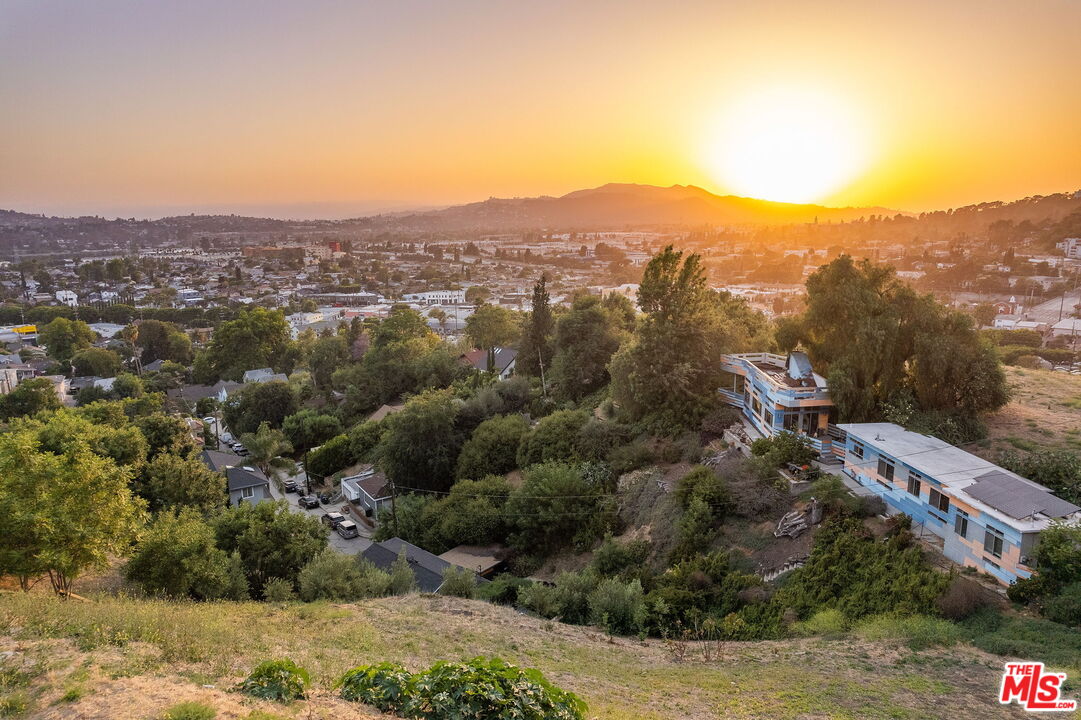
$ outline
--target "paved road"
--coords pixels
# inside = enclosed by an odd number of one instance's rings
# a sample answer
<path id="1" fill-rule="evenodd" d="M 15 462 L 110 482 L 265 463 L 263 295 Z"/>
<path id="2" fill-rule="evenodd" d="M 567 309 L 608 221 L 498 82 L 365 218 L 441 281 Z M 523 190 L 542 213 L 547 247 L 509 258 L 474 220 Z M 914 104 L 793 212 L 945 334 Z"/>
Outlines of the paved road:
<path id="1" fill-rule="evenodd" d="M 329 535 L 330 546 L 336 550 L 345 554 L 354 555 L 367 549 L 372 543 L 371 537 L 366 537 L 371 531 L 359 521 L 357 525 L 361 537 L 349 539 L 343 538 L 336 532 L 331 531 Z M 340 505 L 328 506 L 322 506 L 312 509 L 301 508 L 298 504 L 300 493 L 281 493 L 273 481 L 270 485 L 270 492 L 275 499 L 284 499 L 293 511 L 320 517 L 327 511 L 337 510 Z M 296 476 L 288 476 L 284 479 L 295 479 L 299 481 L 298 485 L 303 485 L 303 472 Z"/>

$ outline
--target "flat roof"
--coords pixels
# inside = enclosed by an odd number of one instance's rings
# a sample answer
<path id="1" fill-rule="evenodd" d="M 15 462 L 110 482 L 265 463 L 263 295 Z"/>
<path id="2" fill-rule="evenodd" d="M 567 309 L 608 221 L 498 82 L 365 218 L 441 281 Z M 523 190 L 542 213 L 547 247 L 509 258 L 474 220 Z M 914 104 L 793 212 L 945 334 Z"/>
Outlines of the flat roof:
<path id="1" fill-rule="evenodd" d="M 975 494 L 968 494 L 967 489 L 990 476 L 1008 479 L 1013 495 L 1024 496 L 1027 503 L 1036 496 L 1051 493 L 1044 486 L 934 437 L 914 432 L 892 423 L 851 423 L 837 426 L 852 437 L 885 453 L 956 493 L 965 493 L 963 499 L 999 520 L 1024 531 L 1043 529 L 1050 519 L 1021 520 L 1011 514 L 1017 512 L 1016 503 L 1009 503 L 1001 492 L 993 494 L 974 489 Z M 1064 512 L 1064 506 L 1048 501 L 1044 509 L 1058 513 Z M 996 485 L 1005 487 L 1007 481 L 999 480 Z M 1061 503 L 1066 502 L 1052 495 Z"/>

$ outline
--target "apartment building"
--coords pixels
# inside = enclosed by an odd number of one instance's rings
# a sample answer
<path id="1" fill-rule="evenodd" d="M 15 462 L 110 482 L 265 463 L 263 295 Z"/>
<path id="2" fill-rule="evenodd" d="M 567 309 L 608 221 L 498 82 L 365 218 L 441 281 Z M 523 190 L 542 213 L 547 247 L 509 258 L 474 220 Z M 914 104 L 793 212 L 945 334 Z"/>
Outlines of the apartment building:
<path id="1" fill-rule="evenodd" d="M 722 357 L 722 381 L 719 392 L 725 402 L 739 408 L 752 427 L 763 437 L 771 437 L 783 430 L 805 436 L 820 455 L 827 458 L 833 451 L 832 442 L 827 432 L 833 407 L 825 379 L 813 371 L 809 358 L 803 352 L 793 352 L 785 356 L 768 353 L 729 354 Z"/>
<path id="2" fill-rule="evenodd" d="M 960 565 L 988 572 L 1005 585 L 1030 575 L 1040 532 L 1057 520 L 1075 521 L 1081 519 L 1081 508 L 1052 494 L 1047 488 L 934 437 L 918 434 L 891 423 L 840 424 L 845 434 L 843 472 L 882 498 L 891 511 L 911 515 L 915 529 L 930 532 L 947 558 Z"/>

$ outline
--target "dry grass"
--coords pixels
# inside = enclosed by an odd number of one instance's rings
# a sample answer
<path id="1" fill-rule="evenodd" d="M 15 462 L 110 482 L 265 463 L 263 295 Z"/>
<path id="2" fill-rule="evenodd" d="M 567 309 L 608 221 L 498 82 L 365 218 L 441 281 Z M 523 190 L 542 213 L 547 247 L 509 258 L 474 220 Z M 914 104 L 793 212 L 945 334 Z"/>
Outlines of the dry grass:
<path id="1" fill-rule="evenodd" d="M 964 447 L 969 451 L 993 461 L 1004 451 L 1054 448 L 1081 452 L 1081 376 L 1042 370 L 1033 370 L 1007 366 L 1005 370 L 1013 395 L 1011 402 L 1004 408 L 988 418 L 988 439 Z"/>
<path id="2" fill-rule="evenodd" d="M 227 603 L 174 603 L 99 596 L 89 603 L 64 603 L 39 595 L 0 595 L 0 647 L 15 651 L 4 663 L 23 668 L 16 689 L 33 697 L 27 718 L 128 718 L 152 720 L 177 701 L 200 700 L 219 708 L 219 718 L 244 718 L 255 708 L 293 718 L 377 718 L 379 714 L 334 699 L 331 688 L 336 677 L 352 666 L 386 660 L 397 661 L 416 671 L 438 660 L 497 655 L 517 664 L 540 668 L 554 683 L 577 692 L 590 704 L 590 718 L 665 720 L 713 718 L 985 718 L 1018 716 L 994 701 L 1002 660 L 967 647 L 915 652 L 895 643 L 848 638 L 835 642 L 821 639 L 725 644 L 709 662 L 702 647 L 689 646 L 683 658 L 664 642 L 608 637 L 593 629 L 547 622 L 484 603 L 429 596 L 384 599 L 351 605 Z M 227 691 L 261 660 L 288 656 L 312 672 L 314 698 L 285 707 L 254 701 Z M 75 685 L 83 692 L 73 703 L 59 701 Z"/>

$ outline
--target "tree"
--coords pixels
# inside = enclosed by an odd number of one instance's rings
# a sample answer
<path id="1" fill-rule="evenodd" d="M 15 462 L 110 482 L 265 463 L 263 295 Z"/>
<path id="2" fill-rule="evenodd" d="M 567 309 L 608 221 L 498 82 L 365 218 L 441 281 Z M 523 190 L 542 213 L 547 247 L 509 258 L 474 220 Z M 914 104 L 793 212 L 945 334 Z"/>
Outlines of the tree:
<path id="1" fill-rule="evenodd" d="M 282 456 L 291 453 L 293 449 L 282 431 L 270 427 L 269 423 L 263 421 L 255 433 L 246 433 L 241 436 L 241 442 L 249 450 L 251 462 L 257 467 L 269 478 L 275 462 Z"/>
<path id="2" fill-rule="evenodd" d="M 141 351 L 140 359 L 144 365 L 158 360 L 169 360 L 186 366 L 192 362 L 192 346 L 190 338 L 175 324 L 154 319 L 147 319 L 130 328 L 130 334 L 134 343 Z"/>
<path id="3" fill-rule="evenodd" d="M 57 317 L 40 330 L 38 335 L 39 343 L 46 348 L 49 356 L 61 362 L 69 361 L 75 353 L 89 347 L 96 338 L 96 334 L 85 322 Z"/>
<path id="4" fill-rule="evenodd" d="M 242 310 L 236 319 L 223 323 L 215 332 L 208 348 L 206 361 L 215 378 L 240 380 L 246 370 L 269 366 L 279 372 L 291 372 L 293 368 L 286 360 L 291 356 L 288 352 L 291 341 L 290 329 L 281 311 L 254 308 L 250 310 Z"/>
<path id="5" fill-rule="evenodd" d="M 195 456 L 183 456 L 163 452 L 152 459 L 143 472 L 143 478 L 137 486 L 142 496 L 146 498 L 153 510 L 190 510 L 207 515 L 225 506 L 227 498 L 225 477 L 220 473 L 212 471 Z"/>
<path id="6" fill-rule="evenodd" d="M 634 325 L 634 313 L 627 300 L 622 295 L 611 295 L 603 300 L 594 296 L 583 296 L 575 300 L 570 311 L 560 318 L 556 327 L 555 340 L 556 352 L 550 364 L 550 377 L 559 397 L 576 401 L 598 390 L 609 382 L 608 366 L 612 357 L 622 344 L 629 339 Z"/>
<path id="7" fill-rule="evenodd" d="M 479 285 L 474 285 L 466 288 L 464 298 L 466 303 L 477 305 L 484 303 L 491 297 L 491 291 L 486 287 Z"/>
<path id="8" fill-rule="evenodd" d="M 393 563 L 390 572 L 390 593 L 396 595 L 404 595 L 417 591 L 417 584 L 415 575 L 410 565 L 404 547 Z"/>
<path id="9" fill-rule="evenodd" d="M 316 388 L 325 393 L 329 393 L 331 389 L 331 381 L 333 372 L 350 360 L 350 352 L 345 338 L 339 334 L 320 338 L 313 343 L 308 362 Z"/>
<path id="10" fill-rule="evenodd" d="M 148 453 L 152 457 L 162 454 L 172 454 L 183 455 L 192 450 L 194 446 L 187 423 L 180 418 L 167 415 L 159 411 L 136 419 L 134 423 L 147 441 Z"/>
<path id="11" fill-rule="evenodd" d="M 77 351 L 71 359 L 73 369 L 76 376 L 114 377 L 119 373 L 121 366 L 121 359 L 115 352 L 105 349 L 92 347 Z"/>
<path id="12" fill-rule="evenodd" d="M 306 602 L 319 600 L 340 601 L 353 601 L 365 597 L 365 578 L 356 560 L 333 549 L 327 548 L 305 565 L 299 573 L 298 580 L 300 598 Z"/>
<path id="13" fill-rule="evenodd" d="M 495 416 L 480 423 L 463 446 L 458 457 L 456 475 L 459 480 L 468 478 L 479 479 L 489 475 L 502 475 L 516 468 L 516 452 L 522 438 L 529 430 L 529 424 L 522 415 Z"/>
<path id="14" fill-rule="evenodd" d="M 684 255 L 668 246 L 647 265 L 639 290 L 638 303 L 645 316 L 631 342 L 624 344 L 611 360 L 612 395 L 621 412 L 633 421 L 669 434 L 695 426 L 716 402 L 716 389 L 720 383 L 720 355 L 766 345 L 768 327 L 762 315 L 750 309 L 746 302 L 726 293 L 716 293 L 710 289 L 698 254 Z"/>
<path id="15" fill-rule="evenodd" d="M 384 433 L 377 451 L 380 465 L 389 479 L 401 486 L 440 491 L 448 489 L 452 482 L 455 463 L 463 440 L 455 423 L 458 408 L 449 391 L 428 391 L 409 400 L 401 411 L 390 415 L 382 421 Z"/>
<path id="16" fill-rule="evenodd" d="M 32 416 L 42 412 L 59 409 L 62 405 L 53 382 L 45 378 L 34 378 L 23 381 L 11 392 L 6 395 L 0 396 L 0 418 L 5 420 L 17 417 Z"/>
<path id="17" fill-rule="evenodd" d="M 554 326 L 549 294 L 546 287 L 547 276 L 543 273 L 534 285 L 531 311 L 526 320 L 520 344 L 520 351 L 516 361 L 516 372 L 532 376 L 540 376 L 550 368 L 553 350 L 552 345 L 552 337 Z"/>
<path id="18" fill-rule="evenodd" d="M 489 349 L 509 345 L 519 336 L 520 330 L 517 314 L 503 307 L 485 304 L 479 307 L 466 321 L 465 333 L 475 347 L 482 349 Z"/>
<path id="19" fill-rule="evenodd" d="M 994 350 L 973 325 L 971 316 L 944 308 L 929 295 L 921 296 L 897 279 L 892 268 L 842 256 L 815 271 L 807 280 L 807 308 L 802 318 L 801 339 L 818 371 L 827 375 L 832 396 L 842 418 L 850 422 L 881 419 L 891 407 L 898 408 L 911 399 L 915 412 L 896 414 L 894 420 L 911 427 L 921 423 L 932 427 L 940 421 L 928 416 L 934 412 L 970 426 L 977 415 L 1002 407 L 1008 400 L 1006 381 Z"/>
<path id="20" fill-rule="evenodd" d="M 308 561 L 327 547 L 327 531 L 316 517 L 303 513 L 293 512 L 284 501 L 265 501 L 254 505 L 246 503 L 227 509 L 213 518 L 211 522 L 215 532 L 217 546 L 227 552 L 238 552 L 245 575 L 254 593 L 260 597 L 264 583 L 271 577 L 282 578 L 295 586 L 300 571 Z"/>
<path id="21" fill-rule="evenodd" d="M 247 600 L 246 584 L 242 594 L 236 590 L 236 583 L 230 580 L 230 556 L 215 546 L 215 537 L 212 529 L 192 508 L 162 512 L 140 539 L 124 569 L 125 576 L 130 580 L 139 583 L 149 594 L 210 600 L 217 599 Z"/>
<path id="22" fill-rule="evenodd" d="M 579 432 L 589 419 L 589 414 L 583 410 L 561 410 L 543 418 L 529 434 L 523 436 L 518 448 L 517 459 L 518 466 L 524 468 L 537 463 L 552 461 L 566 461 L 578 459 L 577 446 Z"/>
<path id="23" fill-rule="evenodd" d="M 310 408 L 305 408 L 284 419 L 282 426 L 282 430 L 294 449 L 302 450 L 321 445 L 342 432 L 342 425 L 336 416 L 322 413 Z"/>
<path id="24" fill-rule="evenodd" d="M 131 470 L 93 452 L 84 440 L 76 437 L 68 438 L 65 449 L 58 454 L 45 450 L 31 425 L 0 435 L 0 538 L 0 572 L 17 576 L 25 589 L 33 579 L 47 573 L 55 593 L 67 597 L 79 575 L 89 569 L 107 567 L 111 556 L 125 552 L 135 535 L 143 516 L 142 502 L 133 497 L 130 487 Z"/>
<path id="25" fill-rule="evenodd" d="M 111 393 L 113 397 L 121 399 L 128 398 L 136 398 L 140 397 L 145 393 L 145 389 L 142 380 L 137 376 L 131 373 L 121 373 L 116 376 L 112 386 Z"/>
<path id="26" fill-rule="evenodd" d="M 615 517 L 615 509 L 612 500 L 594 480 L 592 475 L 583 472 L 583 467 L 564 463 L 545 463 L 524 470 L 522 486 L 513 492 L 506 506 L 506 517 L 514 519 L 515 529 L 510 538 L 510 545 L 520 552 L 542 557 L 562 548 L 573 546 L 583 550 L 608 531 Z"/>
<path id="27" fill-rule="evenodd" d="M 231 394 L 223 405 L 222 411 L 225 422 L 234 435 L 255 432 L 261 423 L 266 422 L 273 428 L 281 428 L 285 418 L 296 413 L 299 408 L 299 402 L 295 392 L 288 383 L 277 381 L 259 383 L 252 383 Z"/>

